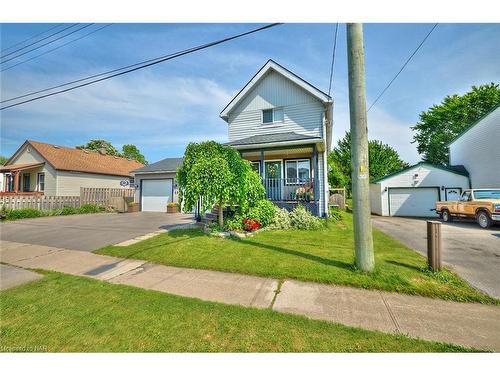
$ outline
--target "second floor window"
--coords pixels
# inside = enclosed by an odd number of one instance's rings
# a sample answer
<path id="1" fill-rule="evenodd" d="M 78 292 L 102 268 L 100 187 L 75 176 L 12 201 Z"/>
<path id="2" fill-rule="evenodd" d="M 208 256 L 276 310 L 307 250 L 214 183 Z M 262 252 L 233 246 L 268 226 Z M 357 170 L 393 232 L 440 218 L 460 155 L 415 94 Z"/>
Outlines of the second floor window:
<path id="1" fill-rule="evenodd" d="M 283 108 L 275 108 L 273 109 L 267 109 L 262 111 L 262 123 L 265 124 L 270 124 L 278 122 L 283 122 L 284 120 L 284 113 Z"/>

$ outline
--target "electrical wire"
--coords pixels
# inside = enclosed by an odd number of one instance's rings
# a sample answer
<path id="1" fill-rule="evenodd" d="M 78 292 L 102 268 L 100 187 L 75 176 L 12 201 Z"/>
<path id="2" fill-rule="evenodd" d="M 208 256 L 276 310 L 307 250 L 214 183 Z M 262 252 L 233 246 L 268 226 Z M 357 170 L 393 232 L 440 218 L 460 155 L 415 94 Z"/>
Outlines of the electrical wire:
<path id="1" fill-rule="evenodd" d="M 46 51 L 40 54 L 34 56 L 28 59 L 22 61 L 10 66 L 0 70 L 0 72 L 2 72 L 13 68 L 17 66 L 33 60 L 41 56 L 42 56 L 59 49 L 67 45 L 77 41 L 97 32 L 112 25 L 111 23 L 103 26 L 90 32 L 79 37 L 62 44 L 52 49 Z"/>
<path id="2" fill-rule="evenodd" d="M 49 41 L 48 42 L 34 48 L 30 50 L 26 51 L 8 59 L 1 62 L 0 63 L 1 64 L 3 64 L 7 62 L 15 59 L 26 54 L 34 51 L 45 46 L 53 43 L 66 37 L 84 29 L 93 25 L 93 23 L 87 25 L 85 25 L 79 28 L 57 38 Z"/>
<path id="3" fill-rule="evenodd" d="M 4 55 L 0 56 L 0 59 L 2 59 L 25 49 L 51 37 L 63 32 L 77 25 L 77 23 L 75 23 L 65 28 L 47 36 L 34 42 L 16 50 Z M 30 39 L 24 40 L 27 41 L 33 38 L 28 38 Z M 13 47 L 13 46 L 10 47 L 6 49 L 9 49 Z M 39 34 L 40 35 L 45 33 L 46 32 Z M 21 44 L 25 42 L 22 42 L 18 44 Z M 48 30 L 51 30 L 55 28 L 55 27 L 51 29 Z M 3 49 L 2 52 L 4 51 Z"/>
<path id="4" fill-rule="evenodd" d="M 267 29 L 280 25 L 282 23 L 273 23 L 242 33 L 202 45 L 201 45 L 153 59 L 147 60 L 141 63 L 134 64 L 129 66 L 130 70 L 126 67 L 84 78 L 73 82 L 74 83 L 88 80 L 94 77 L 102 76 L 107 74 L 125 69 L 126 70 L 113 74 L 88 82 L 87 82 L 61 90 L 47 94 L 2 107 L 0 109 L 3 110 L 37 100 L 55 95 L 93 84 L 102 81 L 148 67 L 166 61 L 201 50 L 232 40 Z M 52 88 L 41 90 L 37 92 L 30 93 L 17 97 L 18 98 L 30 96 L 34 95 L 38 93 L 60 87 L 66 86 L 72 83 L 66 83 Z M 16 98 L 11 98 L 1 102 L 5 102 L 15 100 Z"/>
<path id="5" fill-rule="evenodd" d="M 329 85 L 328 94 L 330 96 L 332 86 L 333 82 L 334 74 L 334 67 L 336 51 L 337 42 L 337 38 L 339 23 L 336 23 L 336 25 L 334 35 L 334 41 L 333 46 L 332 59 L 330 73 Z"/>
<path id="6" fill-rule="evenodd" d="M 389 82 L 386 86 L 379 94 L 375 100 L 372 103 L 368 109 L 367 112 L 371 111 L 370 110 L 378 101 L 388 89 L 397 78 L 404 69 L 419 50 L 432 33 L 438 25 L 438 23 L 437 23 L 433 25 L 433 26 L 416 48 L 408 58 L 397 73 L 396 74 Z"/>

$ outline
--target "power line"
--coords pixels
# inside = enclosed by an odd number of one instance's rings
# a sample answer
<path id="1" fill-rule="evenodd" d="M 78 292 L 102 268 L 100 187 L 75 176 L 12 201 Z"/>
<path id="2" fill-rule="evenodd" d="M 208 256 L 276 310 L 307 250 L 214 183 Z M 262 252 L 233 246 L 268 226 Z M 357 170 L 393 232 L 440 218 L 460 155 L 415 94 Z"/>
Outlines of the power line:
<path id="1" fill-rule="evenodd" d="M 389 82 L 386 86 L 380 93 L 368 109 L 367 112 L 369 112 L 371 108 L 375 105 L 382 96 L 388 89 L 397 78 L 399 75 L 404 69 L 422 46 L 435 29 L 438 25 L 436 22 L 430 30 L 417 47 L 408 58 L 400 69 L 397 73 Z"/>
<path id="2" fill-rule="evenodd" d="M 55 39 L 49 41 L 30 50 L 26 51 L 8 59 L 1 62 L 0 64 L 3 64 L 7 62 L 15 59 L 28 53 L 32 52 L 49 44 L 51 44 L 57 41 L 75 33 L 93 25 L 93 23 L 90 23 L 70 32 L 59 37 Z"/>
<path id="3" fill-rule="evenodd" d="M 1 72 L 14 68 L 14 67 L 25 63 L 33 60 L 39 57 L 54 51 L 67 45 L 77 41 L 97 32 L 112 25 L 111 23 L 110 23 L 81 36 L 75 39 L 71 40 L 56 47 L 52 49 L 46 51 L 40 54 L 34 56 L 26 60 L 24 60 L 8 67 L 0 70 L 0 72 Z"/>
<path id="4" fill-rule="evenodd" d="M 335 58 L 336 52 L 337 38 L 339 24 L 337 21 L 334 34 L 334 42 L 333 46 L 332 59 L 330 73 L 329 85 L 328 94 L 330 96 L 332 86 L 334 75 L 334 68 Z"/>
<path id="5" fill-rule="evenodd" d="M 73 90 L 82 87 L 118 76 L 122 75 L 170 60 L 185 55 L 201 50 L 236 39 L 267 29 L 280 25 L 282 23 L 273 23 L 242 33 L 202 45 L 201 45 L 184 50 L 176 52 L 166 56 L 148 60 L 141 63 L 135 64 L 129 69 L 91 81 L 47 94 L 39 96 L 6 106 L 0 108 L 2 110 L 20 105 L 37 100 Z M 83 81 L 91 79 L 91 77 L 96 77 L 108 74 L 111 72 L 107 72 L 88 77 L 77 81 Z M 20 96 L 22 97 L 31 96 L 36 93 L 30 93 Z M 123 68 L 115 69 L 114 72 L 125 69 L 126 67 Z M 58 87 L 68 86 L 70 83 L 57 86 Z M 4 102 L 13 100 L 17 98 L 12 98 L 2 102 Z M 50 89 L 39 90 L 39 92 L 50 90 Z"/>
<path id="6" fill-rule="evenodd" d="M 4 52 L 11 49 L 28 41 L 36 38 L 62 25 L 63 24 L 58 24 L 40 33 L 34 35 L 22 41 L 16 43 L 8 47 L 1 50 L 1 52 Z"/>
<path id="7" fill-rule="evenodd" d="M 51 37 L 63 32 L 77 25 L 77 23 L 75 23 L 65 28 L 47 36 L 43 38 L 29 44 L 16 50 L 6 54 L 2 56 L 0 56 L 0 59 L 2 59 L 6 57 L 16 53 L 23 50 L 40 42 L 47 39 L 51 38 Z"/>

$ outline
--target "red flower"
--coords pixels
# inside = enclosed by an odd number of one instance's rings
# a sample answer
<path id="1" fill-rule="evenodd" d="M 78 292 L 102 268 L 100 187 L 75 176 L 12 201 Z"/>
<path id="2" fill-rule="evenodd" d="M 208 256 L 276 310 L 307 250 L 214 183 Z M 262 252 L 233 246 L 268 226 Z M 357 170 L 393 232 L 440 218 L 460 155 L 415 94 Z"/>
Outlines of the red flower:
<path id="1" fill-rule="evenodd" d="M 260 222 L 254 219 L 244 219 L 243 222 L 243 229 L 246 231 L 253 231 L 259 229 L 261 226 Z"/>

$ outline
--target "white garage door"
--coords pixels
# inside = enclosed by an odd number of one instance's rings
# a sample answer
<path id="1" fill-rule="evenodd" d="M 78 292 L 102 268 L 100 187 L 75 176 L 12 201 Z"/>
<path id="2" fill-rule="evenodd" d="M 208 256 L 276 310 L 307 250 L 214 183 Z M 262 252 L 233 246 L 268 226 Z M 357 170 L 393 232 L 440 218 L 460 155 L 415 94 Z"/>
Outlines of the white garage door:
<path id="1" fill-rule="evenodd" d="M 435 208 L 435 202 L 439 200 L 439 193 L 437 188 L 389 188 L 389 208 L 390 216 L 406 216 L 429 217 L 436 216 L 436 212 L 430 210 Z"/>
<path id="2" fill-rule="evenodd" d="M 172 179 L 159 179 L 157 180 L 142 180 L 142 188 L 141 192 L 142 196 L 141 203 L 142 211 L 148 211 L 165 212 L 167 203 L 171 201 L 172 197 Z"/>

